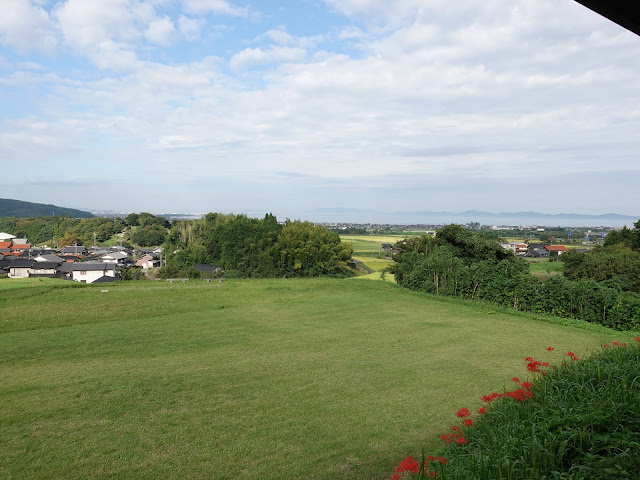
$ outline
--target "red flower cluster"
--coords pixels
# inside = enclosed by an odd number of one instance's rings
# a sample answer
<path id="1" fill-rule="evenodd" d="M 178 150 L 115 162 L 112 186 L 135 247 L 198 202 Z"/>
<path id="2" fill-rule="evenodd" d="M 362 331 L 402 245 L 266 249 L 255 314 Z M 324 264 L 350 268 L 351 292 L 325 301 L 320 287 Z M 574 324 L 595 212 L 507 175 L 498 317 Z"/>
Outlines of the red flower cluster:
<path id="1" fill-rule="evenodd" d="M 539 367 L 548 367 L 551 365 L 547 362 L 543 362 L 535 360 L 530 357 L 528 357 L 524 360 L 527 361 L 527 370 L 531 372 L 538 373 L 547 374 L 544 371 L 539 369 Z"/>
<path id="2" fill-rule="evenodd" d="M 461 418 L 470 416 L 471 415 L 469 410 L 466 408 L 462 408 L 457 411 L 457 416 Z"/>
<path id="3" fill-rule="evenodd" d="M 411 457 L 409 455 L 405 460 L 404 459 L 396 469 L 397 473 L 392 476 L 392 480 L 400 480 L 401 478 L 400 474 L 406 472 L 417 474 L 421 471 L 421 465 Z M 447 463 L 447 459 L 443 457 L 438 457 L 428 456 L 424 461 L 424 473 L 429 475 L 430 478 L 436 478 L 438 472 L 434 471 L 429 471 L 428 467 L 431 462 L 445 464 Z"/>
<path id="4" fill-rule="evenodd" d="M 554 351 L 554 347 L 549 347 L 548 346 L 547 351 Z"/>
<path id="5" fill-rule="evenodd" d="M 404 459 L 396 469 L 397 473 L 407 472 L 418 473 L 420 470 L 420 466 L 411 456 L 407 456 L 405 460 Z"/>
<path id="6" fill-rule="evenodd" d="M 566 355 L 570 357 L 573 361 L 577 361 L 578 359 L 577 355 L 574 352 L 570 351 L 566 354 Z"/>
<path id="7" fill-rule="evenodd" d="M 440 437 L 447 443 L 454 441 L 459 444 L 467 444 L 467 439 L 463 435 L 463 430 L 459 427 L 454 425 L 451 429 L 454 432 L 448 435 L 445 434 Z"/>

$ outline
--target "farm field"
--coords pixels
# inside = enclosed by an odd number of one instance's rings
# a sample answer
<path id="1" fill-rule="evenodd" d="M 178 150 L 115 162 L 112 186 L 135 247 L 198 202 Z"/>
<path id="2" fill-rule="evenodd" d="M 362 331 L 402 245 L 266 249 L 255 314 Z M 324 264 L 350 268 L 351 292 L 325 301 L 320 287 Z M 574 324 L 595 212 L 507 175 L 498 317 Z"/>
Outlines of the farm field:
<path id="1" fill-rule="evenodd" d="M 354 255 L 376 255 L 380 254 L 385 257 L 385 252 L 381 250 L 381 245 L 384 243 L 389 243 L 393 245 L 397 242 L 408 237 L 404 235 L 340 235 L 341 241 L 345 243 L 351 243 L 354 250 Z"/>
<path id="2" fill-rule="evenodd" d="M 480 395 L 508 388 L 514 375 L 526 378 L 525 355 L 558 363 L 569 349 L 580 355 L 625 335 L 592 326 L 574 326 L 498 311 L 492 307 L 414 293 L 387 282 L 344 279 L 270 280 L 228 280 L 222 284 L 194 281 L 183 284 L 160 282 L 123 282 L 102 287 L 63 282 L 1 279 L 0 288 L 0 478 L 56 478 L 375 479 L 388 478 L 399 459 L 438 448 L 440 435 L 451 427 L 457 408 L 480 406 Z"/>
<path id="3" fill-rule="evenodd" d="M 373 257 L 353 257 L 353 259 L 362 263 L 365 267 L 369 269 L 372 273 L 351 278 L 358 279 L 383 280 L 382 275 L 382 270 L 392 265 L 394 262 L 390 260 Z M 394 274 L 386 273 L 384 279 L 396 284 Z"/>

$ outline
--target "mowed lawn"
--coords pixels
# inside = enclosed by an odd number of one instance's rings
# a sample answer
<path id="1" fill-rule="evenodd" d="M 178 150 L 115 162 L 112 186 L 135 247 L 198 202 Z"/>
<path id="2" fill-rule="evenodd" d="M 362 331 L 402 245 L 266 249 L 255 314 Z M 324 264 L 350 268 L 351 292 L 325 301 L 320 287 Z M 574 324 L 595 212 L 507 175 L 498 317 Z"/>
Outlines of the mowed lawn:
<path id="1" fill-rule="evenodd" d="M 186 285 L 161 282 L 133 282 L 100 286 L 0 279 L 0 478 L 243 479 L 387 479 L 400 459 L 439 447 L 439 436 L 454 423 L 457 408 L 481 406 L 480 395 L 511 387 L 510 377 L 526 378 L 524 356 L 558 362 L 569 349 L 580 355 L 624 335 L 593 328 L 578 328 L 495 311 L 490 307 L 435 298 L 402 289 L 387 282 L 363 282 L 335 279 L 285 280 L 232 280 L 222 283 L 190 282 Z"/>

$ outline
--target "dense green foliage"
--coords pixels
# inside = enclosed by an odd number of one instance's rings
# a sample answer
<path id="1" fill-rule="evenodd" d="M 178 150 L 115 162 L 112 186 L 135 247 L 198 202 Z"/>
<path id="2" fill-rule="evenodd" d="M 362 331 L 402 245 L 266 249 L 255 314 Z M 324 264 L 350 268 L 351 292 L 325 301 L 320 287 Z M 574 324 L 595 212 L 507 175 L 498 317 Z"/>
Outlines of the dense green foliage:
<path id="1" fill-rule="evenodd" d="M 120 282 L 95 286 L 53 279 L 0 279 L 0 446 L 0 477 L 4 479 L 188 479 L 279 480 L 284 478 L 326 480 L 385 479 L 395 463 L 409 451 L 433 451 L 442 444 L 439 435 L 449 427 L 452 411 L 478 402 L 479 394 L 503 388 L 504 380 L 522 369 L 523 353 L 544 351 L 551 338 L 558 352 L 571 348 L 580 356 L 604 342 L 616 339 L 615 333 L 589 324 L 577 328 L 502 312 L 487 313 L 487 307 L 449 298 L 419 295 L 386 282 L 312 278 L 306 279 L 227 280 L 221 284 L 190 280 L 186 284 L 161 281 Z"/>
<path id="2" fill-rule="evenodd" d="M 4 231 L 19 237 L 27 237 L 31 245 L 39 245 L 45 243 L 51 245 L 55 244 L 61 247 L 77 243 L 81 245 L 91 245 L 95 234 L 97 243 L 102 243 L 123 230 L 126 226 L 121 219 L 96 217 L 84 219 L 78 219 L 63 216 L 59 217 L 19 218 L 0 218 L 0 231 Z"/>
<path id="3" fill-rule="evenodd" d="M 468 443 L 461 445 L 453 443 L 442 453 L 449 461 L 437 478 L 449 480 L 486 480 L 515 478 L 525 480 L 555 479 L 559 480 L 634 479 L 640 478 L 640 396 L 637 391 L 640 380 L 640 345 L 606 349 L 590 358 L 564 365 L 533 383 L 533 397 L 522 402 L 507 398 L 494 402 L 485 415 L 463 432 Z"/>
<path id="4" fill-rule="evenodd" d="M 49 204 L 42 204 L 10 199 L 4 199 L 0 198 L 0 217 L 14 217 L 18 218 L 46 216 L 66 216 L 74 218 L 90 218 L 95 216 L 89 212 L 68 208 L 59 207 Z"/>
<path id="5" fill-rule="evenodd" d="M 136 245 L 145 247 L 161 245 L 166 239 L 170 224 L 165 218 L 144 212 L 140 214 L 130 214 L 126 219 L 98 217 L 86 218 L 72 218 L 65 216 L 29 218 L 20 218 L 10 217 L 0 218 L 0 230 L 14 235 L 18 237 L 26 237 L 32 245 L 40 245 L 45 243 L 62 247 L 76 243 L 80 245 L 93 245 L 95 235 L 96 244 L 103 243 L 130 227 L 129 231 L 130 235 L 124 239 Z M 127 223 L 131 218 L 135 218 L 135 223 Z"/>
<path id="6" fill-rule="evenodd" d="M 560 257 L 564 264 L 564 274 L 566 278 L 573 280 L 586 279 L 601 282 L 624 291 L 640 293 L 640 252 L 634 250 L 623 244 L 613 244 L 613 245 L 595 248 L 585 253 L 570 251 Z"/>
<path id="7" fill-rule="evenodd" d="M 635 230 L 630 229 L 625 226 L 622 230 L 614 231 L 610 232 L 605 239 L 604 245 L 607 247 L 614 245 L 624 245 L 636 251 L 640 251 L 640 220 L 634 223 Z"/>
<path id="8" fill-rule="evenodd" d="M 601 283 L 591 280 L 572 281 L 556 276 L 543 280 L 532 277 L 525 262 L 502 249 L 498 244 L 456 225 L 448 225 L 437 233 L 435 238 L 426 236 L 409 239 L 398 246 L 400 253 L 395 257 L 398 262 L 393 269 L 397 283 L 413 290 L 443 295 L 448 295 L 491 302 L 520 310 L 585 320 L 621 330 L 638 328 L 640 324 L 640 295 L 625 291 L 615 282 Z"/>
<path id="9" fill-rule="evenodd" d="M 137 228 L 129 235 L 129 239 L 133 244 L 145 247 L 155 246 L 163 244 L 167 237 L 167 228 L 156 224 L 149 224 L 151 225 L 142 226 Z"/>
<path id="10" fill-rule="evenodd" d="M 198 263 L 220 265 L 229 277 L 303 277 L 323 275 L 344 275 L 350 272 L 347 264 L 353 252 L 349 246 L 341 243 L 338 234 L 308 222 L 288 221 L 283 225 L 279 224 L 275 216 L 268 214 L 262 219 L 249 218 L 244 215 L 227 215 L 209 212 L 202 220 L 189 220 L 174 222 L 165 248 L 168 253 L 167 264 L 174 267 L 185 267 Z"/>

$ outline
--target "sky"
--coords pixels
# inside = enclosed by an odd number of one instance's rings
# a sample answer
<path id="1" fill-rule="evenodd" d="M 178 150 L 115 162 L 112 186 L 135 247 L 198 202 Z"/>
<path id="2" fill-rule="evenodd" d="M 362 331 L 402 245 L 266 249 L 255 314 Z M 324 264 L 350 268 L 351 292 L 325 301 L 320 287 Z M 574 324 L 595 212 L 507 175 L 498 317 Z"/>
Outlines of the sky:
<path id="1" fill-rule="evenodd" d="M 487 211 L 640 215 L 640 38 L 571 0 L 261 0 L 0 0 L 0 197 L 100 211 L 275 213 L 278 217 L 303 218 L 311 212 L 351 209 L 382 212 L 483 210 Z"/>

